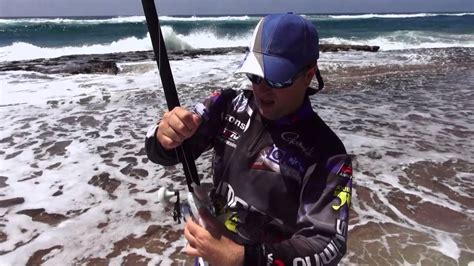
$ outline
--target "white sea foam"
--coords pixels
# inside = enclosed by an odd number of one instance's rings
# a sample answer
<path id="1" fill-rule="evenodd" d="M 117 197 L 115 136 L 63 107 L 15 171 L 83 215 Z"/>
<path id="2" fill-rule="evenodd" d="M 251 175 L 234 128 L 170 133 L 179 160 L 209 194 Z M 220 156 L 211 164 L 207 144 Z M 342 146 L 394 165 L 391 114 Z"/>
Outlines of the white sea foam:
<path id="1" fill-rule="evenodd" d="M 56 156 L 38 161 L 31 147 L 22 149 L 22 153 L 15 158 L 1 161 L 0 176 L 8 176 L 8 186 L 2 189 L 5 198 L 24 197 L 26 203 L 0 210 L 6 221 L 2 231 L 9 236 L 2 244 L 5 250 L 12 250 L 18 242 L 26 243 L 22 247 L 1 257 L 0 264 L 10 265 L 15 264 L 23 265 L 34 252 L 57 245 L 63 246 L 62 251 L 49 252 L 47 264 L 54 265 L 70 263 L 81 258 L 106 257 L 114 247 L 114 243 L 131 235 L 142 236 L 150 224 L 172 225 L 175 230 L 183 227 L 174 224 L 169 213 L 155 202 L 155 194 L 145 192 L 158 186 L 173 184 L 168 173 L 158 166 L 141 161 L 144 155 L 136 156 L 138 166 L 150 172 L 148 178 L 136 179 L 119 172 L 126 164 L 118 159 L 139 152 L 144 141 L 117 134 L 121 130 L 135 130 L 135 123 L 143 124 L 135 134 L 143 135 L 147 125 L 154 123 L 165 107 L 159 84 L 156 67 L 152 61 L 118 65 L 122 69 L 137 67 L 133 70 L 113 75 L 49 75 L 27 72 L 0 72 L 0 105 L 27 103 L 20 106 L 1 106 L 5 111 L 1 112 L 0 139 L 26 131 L 34 134 L 15 138 L 16 145 L 39 140 L 33 147 L 45 150 L 51 145 L 39 146 L 52 140 L 35 135 L 61 127 L 69 131 L 63 134 L 60 130 L 58 140 L 73 140 L 66 152 L 66 156 Z M 386 97 L 383 93 L 387 84 L 380 80 L 378 89 L 365 93 L 364 88 L 318 95 L 313 98 L 319 114 L 342 138 L 349 152 L 356 155 L 353 202 L 352 209 L 358 214 L 354 226 L 363 226 L 371 222 L 378 224 L 388 223 L 417 232 L 435 241 L 420 244 L 454 259 L 459 259 L 461 244 L 456 244 L 459 234 L 440 231 L 424 225 L 412 216 L 398 209 L 388 197 L 391 192 L 398 191 L 404 196 L 413 195 L 440 206 L 458 211 L 459 207 L 441 191 L 432 191 L 416 187 L 416 180 L 407 185 L 400 180 L 407 175 L 403 170 L 405 166 L 418 161 L 441 162 L 454 158 L 462 158 L 472 161 L 472 148 L 456 149 L 451 144 L 466 140 L 452 135 L 448 142 L 438 137 L 446 120 L 468 129 L 472 123 L 447 116 L 446 108 L 454 108 L 452 102 L 436 94 L 436 90 L 414 91 L 405 99 Z M 180 61 L 170 61 L 182 104 L 189 106 L 215 88 L 226 87 L 242 88 L 250 84 L 245 78 L 231 75 L 243 57 L 239 55 L 204 56 Z M 324 70 L 334 61 L 359 63 L 365 60 L 369 63 L 400 64 L 412 60 L 410 56 L 400 56 L 403 52 L 394 51 L 369 54 L 358 52 L 324 54 L 321 63 Z M 50 213 L 65 213 L 70 210 L 89 210 L 82 215 L 73 216 L 55 227 L 32 221 L 30 217 L 15 212 L 32 208 L 45 208 Z M 105 164 L 98 153 L 98 147 L 106 145 L 108 139 L 84 137 L 88 130 L 100 132 L 101 136 L 114 136 L 110 141 L 125 139 L 137 147 L 132 149 L 109 147 L 107 151 L 115 154 L 116 167 Z M 128 249 L 109 261 L 110 264 L 122 264 L 125 256 L 132 252 L 152 258 L 151 264 L 171 264 L 170 254 L 186 244 L 182 238 L 159 256 L 147 253 L 142 249 Z M 68 116 L 78 116 L 85 113 L 102 122 L 107 115 L 118 114 L 105 128 L 84 128 L 77 123 L 72 127 L 57 121 Z M 122 182 L 113 194 L 118 197 L 112 200 L 108 193 L 97 187 L 87 184 L 91 177 L 103 171 Z M 99 104 L 104 94 L 112 97 L 102 113 L 77 104 L 78 99 L 93 95 Z M 135 95 L 151 90 L 157 91 L 156 106 L 130 100 Z M 388 238 L 401 239 L 397 230 L 379 234 L 368 240 L 378 245 L 387 245 Z M 449 149 L 449 153 L 416 149 L 416 142 L 421 140 Z M 29 167 L 34 161 L 43 172 L 43 177 L 21 182 L 16 181 L 29 175 L 36 170 Z M 133 216 L 140 210 L 151 211 L 152 218 L 149 223 Z M 2 158 L 20 149 L 1 142 Z M 357 194 L 359 188 L 369 190 L 376 204 L 364 201 L 364 197 Z M 31 113 L 43 115 L 38 121 L 27 123 L 21 120 L 32 117 Z M 210 170 L 209 162 L 198 165 L 199 174 Z M 429 102 L 409 102 L 419 97 L 425 92 Z M 127 187 L 133 183 L 141 191 L 133 195 Z M 63 186 L 63 195 L 51 197 L 59 185 Z M 49 100 L 59 100 L 59 104 L 54 108 L 45 103 Z M 146 199 L 148 203 L 142 207 L 134 198 Z M 419 105 L 429 108 L 428 112 L 412 109 Z M 410 121 L 409 116 L 420 116 L 423 121 Z M 132 112 L 127 116 L 120 122 L 120 112 Z M 61 161 L 60 167 L 51 170 L 47 167 Z M 399 156 L 386 155 L 389 151 L 400 152 Z M 379 159 L 369 158 L 368 153 L 379 155 Z M 28 242 L 36 233 L 42 234 L 33 241 Z M 405 249 L 414 243 L 400 243 Z M 103 229 L 98 228 L 99 223 L 108 223 Z M 394 61 L 382 60 L 390 56 L 395 57 Z M 382 124 L 396 125 L 396 130 Z M 454 193 L 461 188 L 452 185 Z M 442 180 L 451 185 L 455 180 Z M 430 58 L 420 55 L 423 61 Z M 30 128 L 24 129 L 25 124 L 30 124 Z M 453 89 L 457 93 L 467 93 Z M 396 215 L 391 217 L 389 211 Z"/>
<path id="2" fill-rule="evenodd" d="M 106 24 L 129 23 L 140 23 L 145 22 L 145 16 L 124 16 L 122 17 L 117 17 L 105 19 L 82 19 L 60 18 L 31 18 L 9 19 L 0 19 L 0 25 L 3 24 L 43 24 L 47 23 L 54 24 L 64 24 L 68 25 L 73 24 Z"/>
<path id="3" fill-rule="evenodd" d="M 0 19 L 0 24 L 18 24 L 22 23 L 33 24 L 42 24 L 46 23 L 57 24 L 106 24 L 129 23 L 143 23 L 146 21 L 144 16 L 120 16 L 118 17 L 100 19 L 84 18 L 30 18 Z M 472 16 L 474 13 L 468 12 L 462 13 L 425 13 L 403 14 L 366 14 L 344 15 L 302 15 L 311 19 L 339 19 L 343 20 L 358 19 L 387 18 L 393 19 L 414 18 L 426 17 L 445 16 Z M 169 16 L 160 16 L 160 20 L 165 21 L 186 21 L 190 22 L 195 21 L 251 21 L 253 20 L 258 21 L 261 16 L 193 16 L 189 17 Z"/>
<path id="4" fill-rule="evenodd" d="M 64 76 L 57 74 L 49 75 L 24 71 L 0 72 L 0 82 L 2 86 L 0 93 L 0 105 L 26 104 L 30 105 L 47 106 L 46 102 L 50 100 L 58 100 L 68 102 L 86 95 L 90 95 L 99 98 L 124 90 L 137 90 L 145 88 L 156 88 L 160 83 L 155 62 L 150 61 L 139 63 L 122 63 L 117 66 L 122 69 L 130 65 L 137 71 L 127 71 L 112 78 L 108 75 L 94 74 L 87 74 Z M 237 80 L 231 75 L 226 75 L 236 70 L 243 55 L 220 55 L 211 57 L 183 60 L 170 62 L 172 68 L 175 73 L 174 77 L 177 85 L 184 84 L 192 87 L 203 81 L 203 76 L 209 82 L 218 81 L 237 85 L 242 79 Z M 135 66 L 139 64 L 144 64 L 143 69 Z"/>
<path id="5" fill-rule="evenodd" d="M 365 45 L 380 46 L 380 50 L 397 50 L 408 49 L 431 48 L 463 47 L 474 47 L 474 36 L 467 34 L 462 35 L 460 34 L 448 34 L 431 32 L 409 31 L 396 31 L 388 35 L 380 36 L 370 39 L 353 39 L 337 38 L 337 37 L 321 39 L 321 43 L 340 44 Z"/>
<path id="6" fill-rule="evenodd" d="M 82 54 L 96 54 L 120 52 L 152 50 L 150 38 L 148 37 L 140 39 L 135 37 L 130 37 L 107 44 L 101 44 L 78 46 L 72 46 L 56 48 L 48 47 L 41 47 L 22 42 L 17 42 L 11 45 L 3 47 L 0 51 L 0 61 L 25 60 L 39 58 L 51 58 L 65 55 Z M 338 38 L 327 38 L 321 39 L 321 43 L 364 45 L 380 46 L 380 51 L 427 48 L 466 47 L 474 47 L 474 37 L 470 35 L 427 34 L 422 32 L 404 31 L 400 31 L 388 36 L 383 36 L 367 40 L 361 40 Z M 162 29 L 168 50 L 177 50 L 195 48 L 205 48 L 247 46 L 251 38 L 251 33 L 246 34 L 239 36 L 218 36 L 213 32 L 209 30 L 198 31 L 192 32 L 188 35 L 176 34 L 171 27 L 165 25 Z"/>
<path id="7" fill-rule="evenodd" d="M 119 17 L 110 18 L 102 19 L 90 19 L 88 18 L 84 19 L 62 18 L 29 18 L 7 19 L 0 19 L 0 25 L 5 24 L 43 24 L 47 23 L 54 24 L 64 24 L 68 25 L 75 24 L 109 24 L 132 23 L 145 23 L 146 21 L 145 16 L 121 16 Z M 183 21 L 187 22 L 200 21 L 245 21 L 254 20 L 258 21 L 261 17 L 241 16 L 218 16 L 214 17 L 206 16 L 201 17 L 195 16 L 187 17 L 161 16 L 158 18 L 162 21 Z"/>
<path id="8" fill-rule="evenodd" d="M 426 13 L 404 14 L 377 14 L 373 13 L 375 14 L 369 14 L 347 15 L 329 15 L 328 17 L 332 19 L 341 19 L 345 20 L 358 19 L 362 19 L 383 18 L 395 19 L 414 18 L 426 17 L 447 16 L 465 16 L 474 15 L 474 13 Z"/>
<path id="9" fill-rule="evenodd" d="M 179 35 L 182 40 L 189 44 L 194 48 L 207 48 L 224 47 L 247 46 L 249 45 L 251 37 L 251 33 L 246 34 L 242 36 L 236 36 L 228 35 L 224 37 L 220 37 L 216 36 L 216 34 L 211 31 L 198 31 L 200 32 L 195 32 L 185 36 Z"/>
<path id="10" fill-rule="evenodd" d="M 106 44 L 85 45 L 81 46 L 53 47 L 40 47 L 32 44 L 21 42 L 16 42 L 10 46 L 1 47 L 0 54 L 0 62 L 4 61 L 23 60 L 39 58 L 52 58 L 66 55 L 81 54 L 97 54 L 136 51 L 143 51 L 152 49 L 151 41 L 148 34 L 145 38 L 130 37 Z M 250 43 L 251 34 L 240 36 L 229 36 L 220 37 L 210 30 L 198 31 L 192 32 L 188 35 L 177 34 L 170 26 L 163 26 L 162 31 L 168 50 L 177 50 L 203 48 L 246 46 Z"/>
<path id="11" fill-rule="evenodd" d="M 17 121 L 34 113 L 41 118 L 31 124 L 30 132 L 40 132 L 56 125 L 71 130 L 54 141 L 72 140 L 64 156 L 53 156 L 36 160 L 32 147 L 26 148 L 20 155 L 1 163 L 0 176 L 8 176 L 7 187 L 1 189 L 5 198 L 22 197 L 26 200 L 23 204 L 0 210 L 2 216 L 9 212 L 2 230 L 9 238 L 2 243 L 2 250 L 14 250 L 17 243 L 27 243 L 21 248 L 0 257 L 0 265 L 24 265 L 35 251 L 59 245 L 63 248 L 48 254 L 47 263 L 53 265 L 71 263 L 80 258 L 100 257 L 104 258 L 110 253 L 114 243 L 130 235 L 143 236 L 150 225 L 169 226 L 177 230 L 183 227 L 173 222 L 170 212 L 164 210 L 164 206 L 156 203 L 156 194 L 144 192 L 160 186 L 178 185 L 170 180 L 171 176 L 164 176 L 163 168 L 151 163 L 144 164 L 139 158 L 139 167 L 149 172 L 150 177 L 137 179 L 119 172 L 127 164 L 118 160 L 131 151 L 135 154 L 143 145 L 142 139 L 137 140 L 130 136 L 117 135 L 117 129 L 131 130 L 133 123 L 143 124 L 133 133 L 143 137 L 147 126 L 153 123 L 161 110 L 151 106 L 141 106 L 142 113 L 122 105 L 135 94 L 148 90 L 158 90 L 160 83 L 156 68 L 149 71 L 122 73 L 112 77 L 108 75 L 77 75 L 71 76 L 49 75 L 27 72 L 0 72 L 1 94 L 0 105 L 23 103 L 22 112 L 10 112 L 18 107 L 1 106 L 5 112 L 1 112 L 0 140 L 19 132 Z M 229 72 L 239 64 L 235 55 L 222 55 L 171 62 L 183 106 L 194 103 L 196 93 L 204 93 L 200 86 L 205 75 L 214 75 L 216 79 L 231 84 L 226 78 L 231 79 Z M 90 112 L 87 106 L 83 108 L 77 104 L 79 98 L 93 96 L 99 102 L 105 92 L 112 98 L 106 110 L 95 114 L 94 118 L 104 122 L 106 116 L 120 113 L 135 112 L 133 121 L 119 115 L 107 126 L 100 129 L 101 136 L 113 135 L 115 139 L 95 138 L 85 142 L 81 141 L 87 129 L 75 123 L 76 130 L 58 121 L 66 117 Z M 69 219 L 55 226 L 32 221 L 30 217 L 14 212 L 34 208 L 45 208 L 47 212 L 65 214 L 69 211 L 87 210 L 79 215 L 69 214 Z M 120 167 L 107 166 L 97 151 L 98 147 L 124 138 L 128 144 L 136 145 L 136 150 L 108 147 L 108 151 L 117 155 L 115 161 Z M 91 177 L 105 171 L 122 184 L 113 192 L 117 199 L 111 198 L 109 193 L 88 183 Z M 172 264 L 170 256 L 186 244 L 181 237 L 159 256 L 154 256 L 149 262 L 153 264 Z M 36 162 L 38 169 L 43 169 L 41 178 L 17 182 L 31 174 L 29 166 Z M 151 211 L 151 221 L 145 221 L 135 216 L 137 211 Z M 15 152 L 15 148 L 2 142 L 1 146 L 4 153 L 10 154 Z M 126 252 L 108 261 L 113 265 L 122 263 Z M 197 161 L 199 174 L 210 170 L 208 165 Z M 126 251 L 151 256 L 143 249 L 131 248 Z M 55 108 L 46 104 L 46 100 L 56 100 L 60 103 Z M 64 193 L 56 197 L 51 196 L 60 185 Z M 132 194 L 129 187 L 132 183 L 140 192 Z M 137 198 L 148 201 L 144 206 L 135 202 Z M 53 169 L 46 168 L 59 162 L 60 166 Z M 21 141 L 28 142 L 31 136 L 25 136 Z M 162 243 L 169 242 L 163 234 Z M 193 90 L 195 93 L 186 93 L 182 90 Z M 28 243 L 36 234 L 40 235 L 33 241 Z M 105 227 L 99 228 L 100 223 L 107 223 Z M 143 62 L 150 65 L 154 62 Z"/>
<path id="12" fill-rule="evenodd" d="M 21 42 L 16 42 L 10 46 L 2 47 L 0 54 L 0 61 L 4 61 L 23 60 L 39 58 L 52 58 L 66 55 L 81 54 L 97 54 L 121 52 L 151 50 L 152 46 L 150 40 L 147 38 L 139 39 L 135 37 L 130 37 L 107 44 L 101 44 L 78 46 L 72 46 L 56 48 L 46 47 L 41 47 L 27 43 Z"/>
<path id="13" fill-rule="evenodd" d="M 160 16 L 159 20 L 166 21 L 190 21 L 188 22 L 197 21 L 244 21 L 255 20 L 259 21 L 260 17 L 242 16 L 227 16 L 207 17 L 205 16 L 201 17 L 197 16 L 185 17 L 162 16 Z"/>
<path id="14" fill-rule="evenodd" d="M 447 256 L 456 259 L 454 260 L 459 260 L 460 255 L 461 251 L 459 247 L 453 239 L 452 237 L 444 233 L 441 233 L 437 234 L 437 239 L 440 244 L 440 245 L 434 248 Z"/>

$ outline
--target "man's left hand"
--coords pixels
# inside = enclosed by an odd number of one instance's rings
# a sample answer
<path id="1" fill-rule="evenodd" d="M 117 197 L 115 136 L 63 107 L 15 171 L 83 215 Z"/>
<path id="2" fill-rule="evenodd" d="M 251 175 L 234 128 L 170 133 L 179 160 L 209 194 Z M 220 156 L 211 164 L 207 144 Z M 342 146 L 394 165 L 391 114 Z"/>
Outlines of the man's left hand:
<path id="1" fill-rule="evenodd" d="M 185 237 L 188 241 L 188 244 L 186 248 L 186 253 L 191 256 L 197 257 L 201 257 L 206 261 L 212 265 L 243 265 L 244 257 L 244 246 L 239 245 L 227 237 L 225 235 L 225 227 L 220 223 L 206 211 L 200 213 L 201 217 L 206 225 L 206 229 L 191 219 L 188 219 L 184 231 Z"/>

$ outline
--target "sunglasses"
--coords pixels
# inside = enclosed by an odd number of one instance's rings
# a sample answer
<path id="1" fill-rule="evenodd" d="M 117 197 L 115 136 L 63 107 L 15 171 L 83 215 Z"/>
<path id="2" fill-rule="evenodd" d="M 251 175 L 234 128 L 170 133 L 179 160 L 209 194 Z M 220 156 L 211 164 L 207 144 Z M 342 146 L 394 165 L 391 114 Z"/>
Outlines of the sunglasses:
<path id="1" fill-rule="evenodd" d="M 301 70 L 294 76 L 286 81 L 282 82 L 278 82 L 272 81 L 257 75 L 247 73 L 246 75 L 251 82 L 255 84 L 259 84 L 264 80 L 271 88 L 278 89 L 287 88 L 293 85 L 297 78 L 299 78 L 304 72 L 310 68 L 311 67 L 306 67 Z"/>

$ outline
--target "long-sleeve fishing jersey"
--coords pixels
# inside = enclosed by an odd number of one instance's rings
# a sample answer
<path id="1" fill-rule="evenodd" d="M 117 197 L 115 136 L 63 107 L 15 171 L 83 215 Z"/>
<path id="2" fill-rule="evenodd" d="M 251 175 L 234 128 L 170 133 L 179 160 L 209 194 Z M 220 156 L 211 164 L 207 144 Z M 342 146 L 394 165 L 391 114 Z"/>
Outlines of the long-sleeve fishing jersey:
<path id="1" fill-rule="evenodd" d="M 198 106 L 206 110 L 201 124 L 194 136 L 190 138 L 190 145 L 195 158 L 210 148 L 214 148 L 213 169 L 213 178 L 214 186 L 213 197 L 217 215 L 221 218 L 229 231 L 233 232 L 234 241 L 245 246 L 245 265 L 314 265 L 337 264 L 346 251 L 348 221 L 352 182 L 352 170 L 351 161 L 341 141 L 312 109 L 309 99 L 306 97 L 303 105 L 296 113 L 277 120 L 267 120 L 260 115 L 251 91 L 224 90 L 213 95 Z M 147 133 L 146 144 L 147 155 L 151 161 L 166 166 L 178 164 L 175 152 L 165 150 L 155 138 L 156 125 Z"/>

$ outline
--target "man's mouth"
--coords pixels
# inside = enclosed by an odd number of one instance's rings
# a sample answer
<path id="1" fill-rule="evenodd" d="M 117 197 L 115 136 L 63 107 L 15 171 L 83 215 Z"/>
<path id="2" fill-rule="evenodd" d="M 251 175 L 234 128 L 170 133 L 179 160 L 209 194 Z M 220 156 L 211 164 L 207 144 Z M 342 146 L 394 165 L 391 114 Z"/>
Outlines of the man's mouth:
<path id="1" fill-rule="evenodd" d="M 274 100 L 266 99 L 259 99 L 259 102 L 262 107 L 269 107 L 274 106 L 272 105 L 276 102 Z"/>

